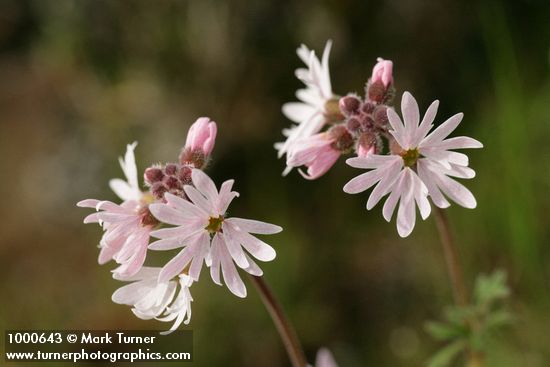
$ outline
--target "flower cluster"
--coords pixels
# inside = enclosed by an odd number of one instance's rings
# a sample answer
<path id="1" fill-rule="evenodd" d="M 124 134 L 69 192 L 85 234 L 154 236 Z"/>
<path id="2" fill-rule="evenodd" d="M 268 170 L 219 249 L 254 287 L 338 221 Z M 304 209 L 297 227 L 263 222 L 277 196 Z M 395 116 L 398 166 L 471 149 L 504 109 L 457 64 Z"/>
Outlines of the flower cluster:
<path id="1" fill-rule="evenodd" d="M 251 234 L 273 234 L 281 231 L 282 227 L 254 220 L 227 217 L 226 212 L 232 200 L 240 195 L 232 189 L 234 180 L 225 181 L 219 189 L 203 170 L 207 164 L 214 146 L 217 130 L 216 123 L 206 118 L 199 118 L 190 128 L 186 143 L 179 156 L 178 162 L 154 165 L 146 169 L 143 174 L 146 190 L 142 191 L 138 183 L 138 174 L 134 153 L 136 143 L 128 145 L 125 157 L 119 161 L 127 181 L 116 179 L 110 180 L 110 187 L 121 200 L 120 204 L 92 199 L 83 200 L 76 205 L 97 210 L 85 218 L 83 223 L 99 223 L 104 231 L 100 244 L 99 264 L 113 260 L 120 265 L 113 271 L 113 279 L 130 282 L 113 293 L 112 299 L 115 303 L 130 305 L 134 314 L 139 318 L 175 322 L 168 332 L 174 331 L 182 322 L 188 324 L 191 316 L 191 295 L 189 289 L 198 279 L 204 264 L 209 267 L 213 281 L 220 286 L 222 277 L 231 292 L 240 297 L 246 297 L 246 289 L 237 268 L 255 276 L 262 276 L 262 271 L 253 258 L 262 261 L 271 261 L 276 257 L 275 249 Z M 148 250 L 165 250 L 182 249 L 163 268 L 157 268 L 144 266 Z M 151 237 L 157 239 L 151 243 Z"/>
<path id="2" fill-rule="evenodd" d="M 332 92 L 328 66 L 328 54 L 332 43 L 328 42 L 321 62 L 316 58 L 315 53 L 304 46 L 298 49 L 298 55 L 308 65 L 308 69 L 298 69 L 295 74 L 308 88 L 298 90 L 297 96 L 302 102 L 284 104 L 283 113 L 296 124 L 282 132 L 288 139 L 275 145 L 280 157 L 286 154 L 286 174 L 294 167 L 306 166 L 308 172 L 298 171 L 307 179 L 317 179 L 328 171 L 343 154 L 355 154 L 345 162 L 352 167 L 369 170 L 348 182 L 344 187 L 345 193 L 356 194 L 375 186 L 367 201 L 367 210 L 372 209 L 384 196 L 388 195 L 383 207 L 383 217 L 389 222 L 397 207 L 397 229 L 400 236 L 405 237 L 411 233 L 415 224 L 417 206 L 422 218 L 426 219 L 431 213 L 431 202 L 440 209 L 450 206 L 449 199 L 466 208 L 475 208 L 476 200 L 469 190 L 452 178 L 473 178 L 476 174 L 469 166 L 468 156 L 452 149 L 481 148 L 483 144 L 469 137 L 447 137 L 456 129 L 463 117 L 462 113 L 452 116 L 431 132 L 440 101 L 432 102 L 421 121 L 418 103 L 408 91 L 404 93 L 401 102 L 402 120 L 390 104 L 395 93 L 392 61 L 379 58 L 366 85 L 364 98 L 352 93 L 338 99 Z"/>

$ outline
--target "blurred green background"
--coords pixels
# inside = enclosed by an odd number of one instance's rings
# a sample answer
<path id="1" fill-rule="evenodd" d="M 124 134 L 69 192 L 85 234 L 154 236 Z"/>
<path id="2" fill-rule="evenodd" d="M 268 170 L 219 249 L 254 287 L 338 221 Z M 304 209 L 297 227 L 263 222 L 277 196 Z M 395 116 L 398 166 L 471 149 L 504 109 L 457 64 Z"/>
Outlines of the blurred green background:
<path id="1" fill-rule="evenodd" d="M 344 195 L 342 185 L 359 172 L 341 162 L 325 176 L 312 183 L 294 173 L 282 179 L 283 162 L 276 159 L 273 143 L 282 139 L 280 131 L 291 123 L 280 113 L 281 104 L 295 99 L 293 93 L 302 84 L 294 78 L 294 69 L 301 65 L 294 51 L 302 42 L 321 53 L 326 39 L 335 41 L 330 61 L 334 92 L 361 91 L 378 56 L 393 60 L 397 92 L 412 91 L 423 110 L 436 98 L 442 102 L 436 123 L 461 110 L 466 117 L 456 133 L 470 135 L 483 142 L 486 148 L 468 153 L 478 176 L 466 184 L 479 200 L 475 211 L 453 206 L 447 211 L 453 222 L 469 287 L 479 272 L 507 269 L 512 293 L 510 304 L 518 322 L 495 336 L 488 352 L 488 366 L 550 366 L 549 226 L 550 196 L 550 3 L 546 1 L 354 1 L 350 0 L 300 1 L 144 1 L 33 1 L 1 0 L 0 5 L 0 148 L 2 204 L 0 208 L 0 324 L 3 329 L 157 329 L 167 325 L 136 319 L 127 307 L 111 303 L 110 295 L 120 284 L 109 278 L 113 263 L 101 267 L 96 263 L 100 228 L 81 223 L 88 211 L 74 207 L 83 198 L 116 199 L 107 186 L 108 179 L 122 176 L 117 160 L 129 142 L 138 140 L 137 157 L 140 171 L 152 163 L 175 160 L 191 123 L 199 116 L 209 116 L 218 123 L 219 133 L 209 174 L 219 183 L 233 177 L 241 197 L 233 202 L 231 214 L 281 224 L 286 231 L 267 240 L 279 252 L 276 261 L 262 265 L 267 277 L 296 327 L 311 362 L 320 346 L 330 347 L 341 366 L 421 366 L 439 345 L 424 332 L 424 321 L 438 317 L 452 299 L 433 217 L 419 222 L 410 238 L 399 239 L 394 225 L 382 220 L 380 205 L 370 212 L 365 211 L 366 195 Z M 213 284 L 206 272 L 193 288 L 194 366 L 289 366 L 287 357 L 269 318 L 250 282 L 248 298 L 242 300 Z M 158 266 L 167 259 L 155 253 Z"/>

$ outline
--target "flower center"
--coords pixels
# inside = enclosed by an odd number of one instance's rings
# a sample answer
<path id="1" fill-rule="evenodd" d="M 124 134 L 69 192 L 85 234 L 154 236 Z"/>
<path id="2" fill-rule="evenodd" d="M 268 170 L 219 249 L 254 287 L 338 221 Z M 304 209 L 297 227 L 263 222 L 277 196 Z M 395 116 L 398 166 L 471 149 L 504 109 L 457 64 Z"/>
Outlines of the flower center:
<path id="1" fill-rule="evenodd" d="M 420 156 L 420 151 L 419 153 L 418 149 L 414 148 L 415 149 L 410 149 L 406 151 L 401 154 L 403 160 L 406 167 L 410 167 L 414 165 L 416 163 Z"/>
<path id="2" fill-rule="evenodd" d="M 215 233 L 220 231 L 224 220 L 224 216 L 220 216 L 215 218 L 210 216 L 208 225 L 204 228 L 207 230 L 211 233 Z"/>

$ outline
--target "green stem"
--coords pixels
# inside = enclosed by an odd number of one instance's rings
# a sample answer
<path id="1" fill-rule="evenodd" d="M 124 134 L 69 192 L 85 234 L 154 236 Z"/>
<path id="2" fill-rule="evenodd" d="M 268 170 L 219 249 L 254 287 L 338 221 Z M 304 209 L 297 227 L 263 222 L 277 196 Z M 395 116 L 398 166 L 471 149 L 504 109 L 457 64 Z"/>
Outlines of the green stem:
<path id="1" fill-rule="evenodd" d="M 441 241 L 454 298 L 455 304 L 459 306 L 469 306 L 468 294 L 466 289 L 463 272 L 459 257 L 458 248 L 454 240 L 453 234 L 449 220 L 444 210 L 435 206 L 434 216 Z M 484 357 L 481 352 L 472 350 L 469 348 L 466 352 L 466 367 L 484 367 Z M 469 327 L 473 329 L 476 328 L 476 320 L 470 320 Z"/>
<path id="2" fill-rule="evenodd" d="M 259 293 L 261 298 L 273 321 L 279 333 L 293 367 L 306 367 L 307 365 L 306 357 L 300 342 L 292 326 L 289 322 L 284 313 L 280 304 L 267 284 L 262 277 L 250 275 L 251 279 Z"/>

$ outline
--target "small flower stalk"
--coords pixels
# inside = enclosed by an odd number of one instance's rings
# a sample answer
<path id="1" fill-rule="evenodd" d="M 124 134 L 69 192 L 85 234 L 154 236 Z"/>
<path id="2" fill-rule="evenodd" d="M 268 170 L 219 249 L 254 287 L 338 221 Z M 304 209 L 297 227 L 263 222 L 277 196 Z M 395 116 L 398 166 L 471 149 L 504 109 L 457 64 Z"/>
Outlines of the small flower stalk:
<path id="1" fill-rule="evenodd" d="M 366 206 L 369 211 L 387 195 L 382 211 L 383 217 L 390 222 L 396 210 L 396 227 L 400 237 L 408 237 L 415 227 L 417 208 L 421 218 L 425 219 L 430 215 L 432 204 L 440 208 L 447 208 L 452 201 L 466 208 L 475 208 L 477 204 L 471 192 L 454 178 L 469 179 L 475 177 L 475 171 L 469 167 L 469 160 L 465 154 L 453 151 L 458 149 L 481 148 L 483 144 L 469 137 L 449 137 L 462 120 L 463 114 L 459 113 L 449 118 L 434 129 L 439 100 L 434 101 L 421 119 L 418 105 L 411 93 L 405 92 L 401 99 L 401 118 L 391 105 L 395 94 L 392 60 L 378 59 L 366 84 L 364 98 L 352 92 L 338 99 L 338 103 L 332 103 L 336 98 L 330 87 L 328 64 L 328 42 L 321 63 L 310 50 L 307 69 L 299 69 L 296 74 L 307 86 L 307 90 L 298 90 L 297 95 L 304 103 L 287 103 L 283 107 L 284 114 L 297 124 L 282 132 L 288 139 L 276 145 L 280 157 L 286 155 L 285 175 L 295 166 L 303 177 L 310 180 L 318 179 L 330 170 L 341 156 L 355 155 L 345 161 L 348 165 L 367 171 L 348 182 L 343 188 L 346 193 L 359 194 L 373 187 Z M 304 60 L 306 47 L 302 45 L 297 54 Z M 314 94 L 317 98 L 300 98 Z"/>
<path id="2" fill-rule="evenodd" d="M 113 302 L 130 306 L 134 314 L 141 319 L 154 319 L 164 322 L 174 322 L 166 333 L 174 331 L 183 323 L 188 324 L 191 318 L 191 296 L 190 287 L 199 280 L 203 266 L 209 267 L 211 277 L 216 284 L 222 285 L 222 278 L 232 293 L 240 297 L 246 297 L 246 288 L 239 274 L 238 268 L 258 278 L 264 273 L 256 261 L 272 261 L 276 256 L 275 249 L 255 236 L 279 233 L 282 227 L 255 220 L 228 217 L 226 212 L 230 204 L 240 194 L 232 190 L 234 181 L 230 180 L 224 182 L 219 189 L 203 170 L 207 164 L 215 144 L 217 129 L 216 123 L 205 117 L 201 117 L 190 127 L 186 141 L 176 162 L 152 165 L 143 171 L 144 191 L 139 185 L 137 168 L 134 153 L 137 143 L 129 144 L 125 156 L 119 163 L 127 180 L 116 179 L 110 180 L 110 187 L 120 199 L 120 203 L 102 200 L 88 199 L 77 203 L 79 207 L 91 208 L 96 211 L 84 218 L 84 223 L 98 223 L 104 232 L 100 242 L 99 264 L 104 264 L 113 259 L 119 265 L 113 272 L 113 279 L 127 283 L 112 294 Z M 144 266 L 150 251 L 168 251 L 179 249 L 178 253 L 161 268 Z"/>

